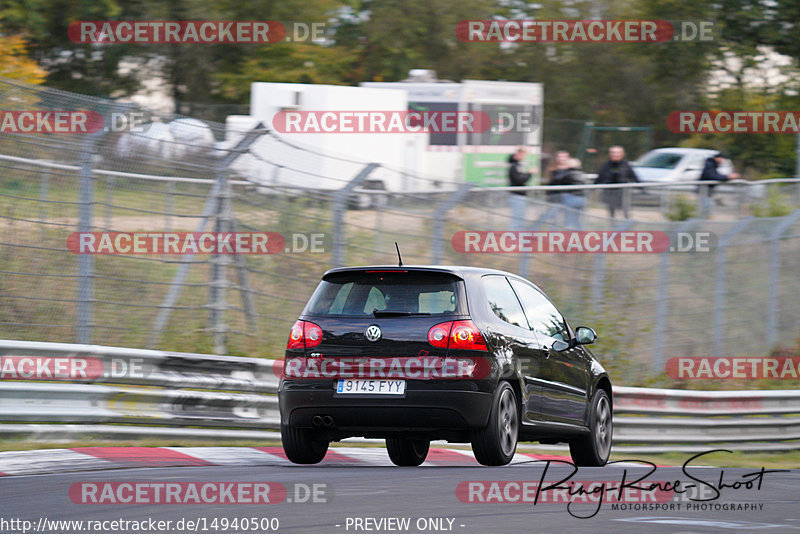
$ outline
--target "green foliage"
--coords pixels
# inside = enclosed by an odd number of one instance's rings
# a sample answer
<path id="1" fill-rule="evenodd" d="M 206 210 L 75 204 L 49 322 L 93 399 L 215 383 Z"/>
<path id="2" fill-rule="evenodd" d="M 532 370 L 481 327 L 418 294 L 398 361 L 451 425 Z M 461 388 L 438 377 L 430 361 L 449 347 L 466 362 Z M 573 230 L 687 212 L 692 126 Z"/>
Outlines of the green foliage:
<path id="1" fill-rule="evenodd" d="M 693 199 L 686 195 L 678 195 L 671 203 L 669 209 L 666 214 L 667 219 L 671 221 L 686 221 L 696 216 L 697 208 L 696 203 Z"/>
<path id="2" fill-rule="evenodd" d="M 794 209 L 781 194 L 778 188 L 770 187 L 766 199 L 760 203 L 753 205 L 751 209 L 753 215 L 757 217 L 782 217 L 792 213 Z"/>

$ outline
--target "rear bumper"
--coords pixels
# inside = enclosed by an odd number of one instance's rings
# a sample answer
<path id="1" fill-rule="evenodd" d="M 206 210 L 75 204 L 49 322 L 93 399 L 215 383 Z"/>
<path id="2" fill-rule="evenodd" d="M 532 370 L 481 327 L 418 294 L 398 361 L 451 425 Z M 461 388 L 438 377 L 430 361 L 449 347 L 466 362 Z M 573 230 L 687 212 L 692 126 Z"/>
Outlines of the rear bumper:
<path id="1" fill-rule="evenodd" d="M 282 387 L 278 394 L 281 422 L 292 426 L 314 428 L 312 418 L 317 415 L 333 417 L 332 429 L 344 432 L 435 430 L 463 430 L 483 427 L 487 423 L 493 394 L 485 392 L 448 389 L 440 390 L 408 389 L 403 397 L 371 396 L 336 396 L 332 388 L 304 388 L 294 385 L 290 388 Z"/>

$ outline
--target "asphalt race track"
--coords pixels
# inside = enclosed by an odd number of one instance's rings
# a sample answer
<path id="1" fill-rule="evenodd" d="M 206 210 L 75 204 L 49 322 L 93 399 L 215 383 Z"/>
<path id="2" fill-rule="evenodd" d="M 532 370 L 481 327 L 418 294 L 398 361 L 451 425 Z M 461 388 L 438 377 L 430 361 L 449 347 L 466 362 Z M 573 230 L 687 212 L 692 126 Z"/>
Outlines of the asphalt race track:
<path id="1" fill-rule="evenodd" d="M 28 465 L 0 478 L 0 531 L 5 532 L 144 532 L 293 532 L 302 533 L 391 532 L 529 533 L 534 532 L 800 532 L 800 471 L 757 474 L 759 470 L 707 467 L 695 462 L 684 474 L 681 467 L 657 467 L 647 481 L 696 483 L 681 499 L 670 493 L 667 499 L 657 499 L 662 509 L 612 509 L 613 502 L 585 502 L 567 507 L 567 502 L 468 503 L 468 493 L 456 491 L 472 482 L 472 498 L 490 497 L 493 481 L 540 482 L 551 483 L 569 477 L 573 467 L 555 462 L 554 458 L 518 454 L 511 466 L 496 468 L 480 467 L 467 451 L 433 450 L 428 461 L 418 468 L 391 467 L 384 448 L 336 449 L 318 466 L 296 466 L 283 459 L 278 448 L 159 449 L 167 453 L 160 459 L 135 449 L 82 450 L 96 460 L 92 463 L 75 464 L 76 452 L 0 453 L 11 459 L 5 464 Z M 189 503 L 109 504 L 84 504 L 80 491 L 88 487 L 146 487 L 148 483 L 183 483 L 184 488 L 215 482 L 235 482 L 247 487 L 260 483 L 270 482 L 270 504 L 202 503 L 186 498 Z M 598 468 L 581 468 L 561 487 L 583 487 L 575 481 L 633 482 L 652 468 L 631 462 Z M 505 489 L 493 496 L 522 499 L 521 485 L 497 484 Z M 109 522 L 119 519 L 154 523 L 124 528 Z M 51 524 L 53 520 L 85 521 L 81 527 Z M 636 508 L 637 495 L 627 494 L 629 508 Z M 195 461 L 178 460 L 184 453 L 194 452 Z M 560 500 L 552 493 L 543 492 L 542 500 Z M 712 499 L 705 502 L 691 502 L 686 496 Z M 110 521 L 106 524 L 89 525 L 88 521 Z M 716 497 L 711 487 L 722 488 Z M 132 494 L 114 493 L 115 498 Z"/>

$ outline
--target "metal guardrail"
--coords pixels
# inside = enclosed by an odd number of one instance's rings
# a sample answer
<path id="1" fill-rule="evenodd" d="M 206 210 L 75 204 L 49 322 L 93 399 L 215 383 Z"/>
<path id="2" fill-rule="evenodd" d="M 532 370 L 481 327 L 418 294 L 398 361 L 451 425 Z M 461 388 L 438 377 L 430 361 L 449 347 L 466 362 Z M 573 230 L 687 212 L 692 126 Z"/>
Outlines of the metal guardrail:
<path id="1" fill-rule="evenodd" d="M 0 367 L 3 371 L 0 389 L 0 429 L 4 435 L 27 435 L 42 439 L 67 436 L 161 437 L 221 439 L 262 439 L 271 434 L 264 431 L 280 428 L 276 391 L 278 380 L 272 360 L 85 345 L 0 340 Z M 615 434 L 614 443 L 617 452 L 698 452 L 718 447 L 750 451 L 796 450 L 800 439 L 800 390 L 752 391 L 690 391 L 626 387 L 614 387 Z M 20 366 L 21 358 L 70 358 L 89 362 L 87 377 L 77 381 L 9 379 L 10 365 L 4 361 L 9 357 L 16 365 L 14 369 L 31 368 L 31 364 Z"/>

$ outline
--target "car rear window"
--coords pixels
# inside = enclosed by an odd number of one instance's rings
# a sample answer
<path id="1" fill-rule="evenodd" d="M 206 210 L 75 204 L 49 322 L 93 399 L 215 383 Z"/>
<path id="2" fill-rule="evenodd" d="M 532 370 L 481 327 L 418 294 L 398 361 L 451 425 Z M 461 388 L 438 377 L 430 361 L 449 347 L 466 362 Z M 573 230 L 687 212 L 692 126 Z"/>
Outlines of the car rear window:
<path id="1" fill-rule="evenodd" d="M 461 295 L 463 282 L 458 278 L 447 273 L 403 271 L 391 272 L 379 272 L 359 271 L 355 272 L 334 273 L 328 276 L 318 285 L 303 314 L 318 315 L 371 316 L 376 312 L 401 315 L 412 314 L 435 315 L 461 314 Z"/>

